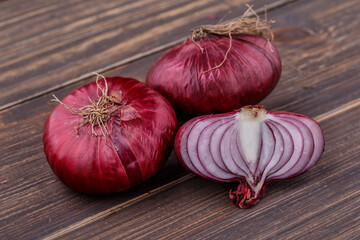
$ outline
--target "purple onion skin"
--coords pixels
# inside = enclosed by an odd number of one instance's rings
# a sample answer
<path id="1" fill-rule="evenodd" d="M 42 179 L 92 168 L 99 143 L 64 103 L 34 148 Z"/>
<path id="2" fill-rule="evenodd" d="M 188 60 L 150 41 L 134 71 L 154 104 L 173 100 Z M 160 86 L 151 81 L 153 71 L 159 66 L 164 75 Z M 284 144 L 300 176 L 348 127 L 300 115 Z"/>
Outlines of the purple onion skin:
<path id="1" fill-rule="evenodd" d="M 229 38 L 215 35 L 210 35 L 204 38 L 196 40 L 199 45 L 204 49 L 203 54 L 197 45 L 189 39 L 168 51 L 154 63 L 149 72 L 146 79 L 147 84 L 161 93 L 183 114 L 190 116 L 195 116 L 216 113 L 222 113 L 232 111 L 246 105 L 257 104 L 267 96 L 274 88 L 280 79 L 281 71 L 281 61 L 278 51 L 272 43 L 262 37 L 251 35 L 233 35 L 232 45 L 231 49 L 223 65 L 206 73 L 203 72 L 218 65 L 222 62 L 229 47 Z"/>
<path id="2" fill-rule="evenodd" d="M 246 106 L 237 111 L 222 114 L 201 116 L 186 122 L 179 130 L 176 136 L 174 146 L 175 153 L 180 163 L 190 172 L 207 179 L 223 182 L 239 182 L 238 188 L 230 191 L 229 196 L 239 208 L 249 208 L 258 202 L 264 195 L 266 187 L 269 181 L 288 179 L 304 173 L 316 164 L 324 151 L 324 139 L 322 131 L 318 123 L 314 120 L 303 115 L 280 111 L 267 111 L 261 107 Z"/>
<path id="3" fill-rule="evenodd" d="M 95 130 L 99 136 L 93 135 L 89 124 L 78 127 L 78 132 L 74 129 L 83 120 L 81 116 L 72 113 L 62 105 L 57 105 L 46 121 L 43 139 L 45 153 L 49 164 L 56 175 L 63 183 L 77 191 L 93 194 L 102 194 L 120 192 L 143 182 L 152 176 L 166 160 L 171 152 L 177 124 L 176 116 L 170 103 L 161 95 L 144 84 L 134 79 L 118 77 L 106 78 L 109 89 L 109 92 L 121 90 L 124 98 L 138 113 L 140 117 L 129 121 L 121 120 L 120 114 L 112 114 L 107 124 L 108 136 L 103 136 L 98 126 Z M 89 105 L 89 98 L 94 100 L 98 99 L 96 83 L 92 82 L 77 89 L 63 99 L 63 103 L 77 108 Z M 103 82 L 99 83 L 104 87 Z"/>

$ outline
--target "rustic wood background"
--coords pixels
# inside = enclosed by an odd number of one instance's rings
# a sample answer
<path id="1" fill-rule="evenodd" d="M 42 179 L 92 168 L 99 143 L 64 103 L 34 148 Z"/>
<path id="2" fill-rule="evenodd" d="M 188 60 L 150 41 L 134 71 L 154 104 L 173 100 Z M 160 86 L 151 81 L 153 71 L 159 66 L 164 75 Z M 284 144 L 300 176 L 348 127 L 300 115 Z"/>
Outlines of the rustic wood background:
<path id="1" fill-rule="evenodd" d="M 34 0 L 1 0 L 0 5 L 0 233 L 0 239 L 359 239 L 360 233 L 360 55 L 360 0 L 287 0 L 250 2 L 260 11 L 268 3 L 268 15 L 275 20 L 274 29 L 277 45 L 283 61 L 283 71 L 280 83 L 269 97 L 261 103 L 269 109 L 291 111 L 307 115 L 318 120 L 324 131 L 326 142 L 326 150 L 318 165 L 303 175 L 286 181 L 270 183 L 263 200 L 250 209 L 237 209 L 227 195 L 233 185 L 207 181 L 186 172 L 172 155 L 163 169 L 147 182 L 123 193 L 104 196 L 90 196 L 72 191 L 61 183 L 52 172 L 46 161 L 43 151 L 42 138 L 44 123 L 53 107 L 46 104 L 53 93 L 62 98 L 79 86 L 94 80 L 91 72 L 96 71 L 107 76 L 121 75 L 134 77 L 144 82 L 147 71 L 155 60 L 171 47 L 184 40 L 191 28 L 200 24 L 213 24 L 240 16 L 245 9 L 246 0 L 138 0 L 130 1 L 68 0 L 64 1 Z"/>

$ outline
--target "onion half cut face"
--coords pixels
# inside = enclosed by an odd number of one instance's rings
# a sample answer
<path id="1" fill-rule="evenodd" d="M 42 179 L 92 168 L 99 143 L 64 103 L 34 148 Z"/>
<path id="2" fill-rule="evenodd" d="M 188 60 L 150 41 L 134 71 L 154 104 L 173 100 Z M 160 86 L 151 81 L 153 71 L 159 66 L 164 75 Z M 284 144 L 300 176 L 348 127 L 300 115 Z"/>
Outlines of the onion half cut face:
<path id="1" fill-rule="evenodd" d="M 182 165 L 192 172 L 205 178 L 224 182 L 239 181 L 242 189 L 241 194 L 249 195 L 240 205 L 247 207 L 256 203 L 262 196 L 268 181 L 285 179 L 293 177 L 306 171 L 316 164 L 324 151 L 324 138 L 319 124 L 314 120 L 302 115 L 288 112 L 268 111 L 263 107 L 257 106 L 246 106 L 238 111 L 224 114 L 203 116 L 193 119 L 183 125 L 176 136 L 175 145 L 175 152 Z"/>

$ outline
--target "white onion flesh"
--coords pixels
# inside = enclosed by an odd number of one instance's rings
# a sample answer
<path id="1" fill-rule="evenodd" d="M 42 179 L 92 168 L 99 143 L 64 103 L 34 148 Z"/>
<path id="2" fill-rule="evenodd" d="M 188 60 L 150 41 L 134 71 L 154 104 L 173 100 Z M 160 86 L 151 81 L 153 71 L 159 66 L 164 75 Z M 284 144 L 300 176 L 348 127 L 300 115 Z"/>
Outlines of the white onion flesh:
<path id="1" fill-rule="evenodd" d="M 319 124 L 312 119 L 302 115 L 284 112 L 267 111 L 260 107 L 246 106 L 239 111 L 226 114 L 202 116 L 191 120 L 182 126 L 177 135 L 175 145 L 175 151 L 181 163 L 194 173 L 203 177 L 220 181 L 235 181 L 244 178 L 254 193 L 256 198 L 266 181 L 286 179 L 303 173 L 316 164 L 324 149 L 324 138 Z"/>

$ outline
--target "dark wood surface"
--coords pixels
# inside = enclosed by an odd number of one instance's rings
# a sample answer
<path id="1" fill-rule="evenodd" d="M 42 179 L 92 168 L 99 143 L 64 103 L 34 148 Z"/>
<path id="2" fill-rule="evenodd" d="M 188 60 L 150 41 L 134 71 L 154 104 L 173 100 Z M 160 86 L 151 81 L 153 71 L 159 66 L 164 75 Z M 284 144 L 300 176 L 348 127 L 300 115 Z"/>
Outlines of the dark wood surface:
<path id="1" fill-rule="evenodd" d="M 46 104 L 54 92 L 60 99 L 81 85 L 94 80 L 89 72 L 98 71 L 106 76 L 118 75 L 135 77 L 142 81 L 153 62 L 170 47 L 183 40 L 191 28 L 200 24 L 217 22 L 226 14 L 225 20 L 240 16 L 245 8 L 243 0 L 215 1 L 160 1 L 155 0 L 117 1 L 43 1 L 9 0 L 0 2 L 0 239 L 357 239 L 360 235 L 360 79 L 360 1 L 324 0 L 272 1 L 268 14 L 274 21 L 275 42 L 283 60 L 283 72 L 279 85 L 262 103 L 269 109 L 297 112 L 315 118 L 324 130 L 326 149 L 319 163 L 307 173 L 286 181 L 270 183 L 263 200 L 250 209 L 237 209 L 227 195 L 233 185 L 207 181 L 184 171 L 173 154 L 162 169 L 147 182 L 123 193 L 104 196 L 90 196 L 75 192 L 61 184 L 48 166 L 43 152 L 42 139 L 44 123 L 53 107 Z M 255 9 L 262 8 L 267 1 L 256 1 Z"/>

